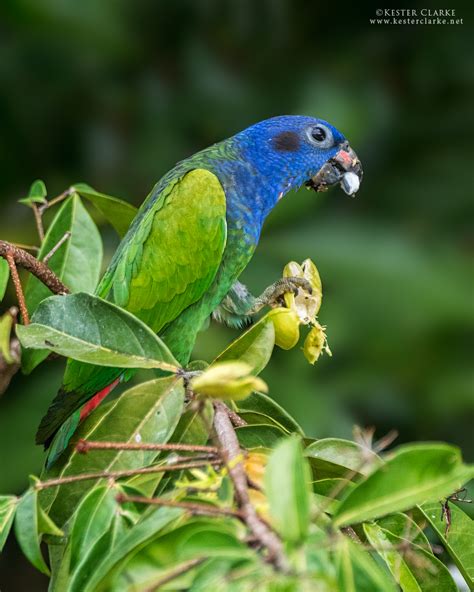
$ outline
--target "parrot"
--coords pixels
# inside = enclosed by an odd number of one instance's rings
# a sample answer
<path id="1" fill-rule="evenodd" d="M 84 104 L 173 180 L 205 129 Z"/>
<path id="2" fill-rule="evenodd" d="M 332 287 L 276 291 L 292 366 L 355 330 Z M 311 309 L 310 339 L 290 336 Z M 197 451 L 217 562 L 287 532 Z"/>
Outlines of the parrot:
<path id="1" fill-rule="evenodd" d="M 257 298 L 239 281 L 239 277 L 250 261 L 257 247 L 264 221 L 275 206 L 286 194 L 304 185 L 316 191 L 324 191 L 330 186 L 339 185 L 347 195 L 355 195 L 362 179 L 361 162 L 342 133 L 325 120 L 303 115 L 284 115 L 264 120 L 181 161 L 158 181 L 142 204 L 98 285 L 96 295 L 127 310 L 149 326 L 164 342 L 183 367 L 188 364 L 198 332 L 212 318 L 233 326 L 241 326 L 266 305 L 271 305 L 286 292 L 298 290 L 306 282 L 300 278 L 280 278 Z M 51 467 L 66 448 L 78 426 L 120 382 L 130 378 L 130 370 L 99 366 L 68 359 L 62 385 L 40 423 L 35 441 L 49 449 L 46 466 Z"/>

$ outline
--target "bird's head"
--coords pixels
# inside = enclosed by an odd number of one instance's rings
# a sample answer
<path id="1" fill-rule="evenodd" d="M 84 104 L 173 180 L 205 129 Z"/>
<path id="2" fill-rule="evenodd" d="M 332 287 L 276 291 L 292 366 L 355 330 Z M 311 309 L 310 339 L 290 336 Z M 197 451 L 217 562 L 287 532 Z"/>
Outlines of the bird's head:
<path id="1" fill-rule="evenodd" d="M 299 187 L 304 184 L 316 191 L 324 191 L 330 186 L 339 184 L 348 195 L 354 195 L 358 190 L 362 177 L 362 166 L 357 156 L 342 133 L 325 121 L 307 116 L 279 116 L 259 122 L 237 135 L 244 147 L 245 152 L 255 167 L 278 191 L 278 197 L 282 197 L 288 191 Z"/>

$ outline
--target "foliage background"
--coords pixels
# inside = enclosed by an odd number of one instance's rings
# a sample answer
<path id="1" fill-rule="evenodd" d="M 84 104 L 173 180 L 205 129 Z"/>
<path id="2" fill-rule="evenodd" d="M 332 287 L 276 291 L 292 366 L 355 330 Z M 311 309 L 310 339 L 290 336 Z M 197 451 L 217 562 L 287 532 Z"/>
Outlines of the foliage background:
<path id="1" fill-rule="evenodd" d="M 319 318 L 326 324 L 333 355 L 310 368 L 298 350 L 276 354 L 263 375 L 274 395 L 312 436 L 349 436 L 353 425 L 376 425 L 379 436 L 394 427 L 400 431 L 400 441 L 443 439 L 462 446 L 466 460 L 472 460 L 473 378 L 469 365 L 474 319 L 472 268 L 468 257 L 472 251 L 472 170 L 467 157 L 472 144 L 472 89 L 474 77 L 469 33 L 472 11 L 460 4 L 455 9 L 464 26 L 370 26 L 376 9 L 285 0 L 263 1 L 138 2 L 82 0 L 8 0 L 2 4 L 0 46 L 0 160 L 1 238 L 31 243 L 36 239 L 31 212 L 16 203 L 36 177 L 45 179 L 52 196 L 76 181 L 82 181 L 138 205 L 157 179 L 180 159 L 263 118 L 284 113 L 303 113 L 325 118 L 344 131 L 364 164 L 365 178 L 357 199 L 351 201 L 340 190 L 317 196 L 303 190 L 284 199 L 267 221 L 260 246 L 244 278 L 255 294 L 277 278 L 288 259 L 313 258 L 323 278 L 325 299 Z M 41 365 L 31 380 L 18 375 L 0 402 L 0 491 L 20 493 L 27 484 L 27 473 L 40 471 L 42 451 L 33 444 L 33 433 L 61 377 L 62 364 Z M 42 576 L 32 572 L 11 542 L 0 559 L 1 590 L 45 590 Z M 233 331 L 215 326 L 200 337 L 195 357 L 208 359 L 233 337 Z M 104 228 L 108 258 L 117 244 L 113 231 Z"/>

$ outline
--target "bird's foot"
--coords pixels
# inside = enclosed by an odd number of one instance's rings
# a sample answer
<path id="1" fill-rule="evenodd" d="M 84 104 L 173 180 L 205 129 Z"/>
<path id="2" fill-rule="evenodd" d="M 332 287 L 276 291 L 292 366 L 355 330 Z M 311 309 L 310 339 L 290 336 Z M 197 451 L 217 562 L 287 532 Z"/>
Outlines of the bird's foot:
<path id="1" fill-rule="evenodd" d="M 287 293 L 297 294 L 299 289 L 301 289 L 312 295 L 312 287 L 310 283 L 307 279 L 299 277 L 285 277 L 278 280 L 268 287 L 264 291 L 260 296 L 256 298 L 252 306 L 247 312 L 248 315 L 253 315 L 260 311 L 265 306 L 275 307 L 284 305 L 283 296 Z"/>

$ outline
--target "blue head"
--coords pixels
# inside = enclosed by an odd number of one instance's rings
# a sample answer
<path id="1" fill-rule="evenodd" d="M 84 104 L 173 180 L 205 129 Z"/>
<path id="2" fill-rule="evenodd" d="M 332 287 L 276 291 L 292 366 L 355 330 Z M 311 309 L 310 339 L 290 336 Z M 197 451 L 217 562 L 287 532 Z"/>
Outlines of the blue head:
<path id="1" fill-rule="evenodd" d="M 238 146 L 241 154 L 251 167 L 249 174 L 254 177 L 252 191 L 257 202 L 255 209 L 259 210 L 263 220 L 279 199 L 289 191 L 297 188 L 306 183 L 315 190 L 320 191 L 339 182 L 346 193 L 353 194 L 357 189 L 362 172 L 360 163 L 342 133 L 326 121 L 306 116 L 279 116 L 259 122 L 234 136 L 231 141 Z M 247 200 L 253 197 L 248 195 Z"/>

